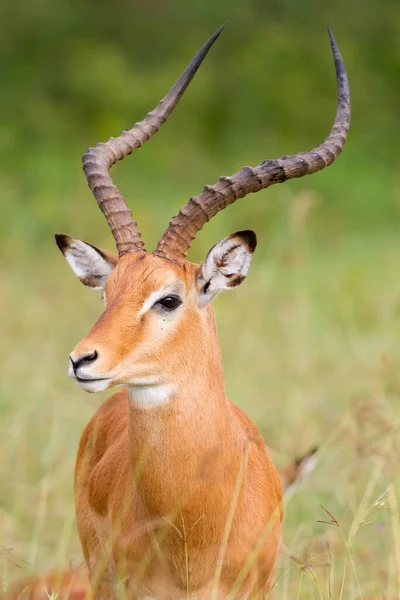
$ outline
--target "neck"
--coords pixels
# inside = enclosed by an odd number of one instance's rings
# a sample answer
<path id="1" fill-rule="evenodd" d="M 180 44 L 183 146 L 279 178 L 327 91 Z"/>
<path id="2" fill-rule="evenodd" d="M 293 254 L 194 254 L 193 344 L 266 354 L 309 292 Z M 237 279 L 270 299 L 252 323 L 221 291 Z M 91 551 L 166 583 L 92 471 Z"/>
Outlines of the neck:
<path id="1" fill-rule="evenodd" d="M 166 406 L 175 412 L 188 412 L 192 414 L 197 410 L 203 410 L 216 405 L 221 406 L 227 404 L 224 382 L 223 369 L 214 316 L 212 308 L 208 307 L 202 316 L 202 320 L 196 323 L 196 330 L 181 338 L 181 345 L 176 344 L 173 355 L 168 359 L 168 367 L 165 371 L 161 366 L 155 375 L 138 379 L 128 387 L 131 409 L 135 411 L 145 411 L 152 408 L 152 419 L 155 419 L 154 409 L 161 409 L 160 415 L 164 414 Z"/>
<path id="2" fill-rule="evenodd" d="M 181 496 L 207 486 L 215 479 L 221 478 L 227 467 L 227 461 L 232 455 L 234 440 L 231 406 L 225 392 L 221 358 L 218 343 L 208 344 L 208 351 L 198 351 L 191 361 L 186 358 L 184 366 L 170 377 L 161 378 L 157 383 L 131 386 L 128 391 L 130 402 L 130 450 L 138 491 L 149 512 L 158 515 L 171 515 L 178 506 L 187 505 L 188 499 Z M 205 478 L 203 471 L 208 473 Z"/>
<path id="3" fill-rule="evenodd" d="M 156 418 L 163 418 L 167 414 L 190 414 L 194 416 L 199 413 L 202 418 L 207 414 L 215 412 L 216 407 L 220 410 L 227 407 L 229 403 L 226 396 L 221 360 L 218 352 L 218 358 L 215 353 L 200 364 L 197 360 L 196 368 L 186 368 L 182 374 L 172 373 L 171 376 L 159 377 L 155 379 L 139 381 L 128 386 L 128 393 L 130 404 L 130 411 L 136 420 L 140 415 L 144 419 L 149 416 L 153 424 Z"/>

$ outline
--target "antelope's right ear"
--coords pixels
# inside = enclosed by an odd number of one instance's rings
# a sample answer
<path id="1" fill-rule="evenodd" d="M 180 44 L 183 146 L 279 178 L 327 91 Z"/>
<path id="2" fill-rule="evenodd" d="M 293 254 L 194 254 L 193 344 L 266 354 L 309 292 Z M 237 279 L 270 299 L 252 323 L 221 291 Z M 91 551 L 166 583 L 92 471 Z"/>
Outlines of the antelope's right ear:
<path id="1" fill-rule="evenodd" d="M 103 290 L 106 284 L 107 278 L 118 262 L 118 258 L 115 254 L 103 249 L 99 249 L 87 243 L 64 234 L 55 234 L 55 238 L 57 245 L 65 257 L 68 263 L 74 272 L 84 285 L 97 290 Z"/>
<path id="2" fill-rule="evenodd" d="M 199 291 L 199 306 L 204 306 L 214 299 L 217 294 L 223 290 L 227 290 L 232 289 L 242 283 L 246 277 L 257 242 L 256 236 L 253 231 L 248 230 L 236 232 L 227 237 L 213 247 L 209 252 L 200 267 L 197 278 L 197 284 Z"/>

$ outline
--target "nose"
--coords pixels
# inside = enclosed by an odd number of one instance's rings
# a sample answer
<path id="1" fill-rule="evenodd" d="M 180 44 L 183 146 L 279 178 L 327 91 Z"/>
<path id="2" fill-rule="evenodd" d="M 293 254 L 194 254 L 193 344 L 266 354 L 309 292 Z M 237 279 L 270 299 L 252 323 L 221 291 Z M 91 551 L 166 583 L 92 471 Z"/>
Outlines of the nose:
<path id="1" fill-rule="evenodd" d="M 98 355 L 97 351 L 92 351 L 94 352 L 86 353 L 84 354 L 77 359 L 75 361 L 71 356 L 69 357 L 71 362 L 72 367 L 75 375 L 79 367 L 87 366 L 95 362 L 98 357 Z"/>

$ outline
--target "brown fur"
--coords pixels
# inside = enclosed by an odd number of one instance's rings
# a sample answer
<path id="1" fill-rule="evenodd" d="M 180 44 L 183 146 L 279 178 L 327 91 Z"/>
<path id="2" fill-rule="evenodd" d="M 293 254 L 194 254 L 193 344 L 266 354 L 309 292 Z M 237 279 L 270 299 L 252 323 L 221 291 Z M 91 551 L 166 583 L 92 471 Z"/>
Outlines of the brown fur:
<path id="1" fill-rule="evenodd" d="M 6 596 L 6 600 L 48 600 L 45 589 L 50 593 L 57 594 L 61 600 L 89 600 L 92 596 L 90 592 L 89 576 L 86 568 L 73 569 L 63 572 L 54 571 L 44 576 L 25 579 L 14 584 Z M 313 454 L 316 449 L 288 463 L 279 473 L 284 491 L 296 483 L 300 474 L 301 466 L 305 458 Z M 218 451 L 216 447 L 205 454 L 204 461 L 200 463 L 198 474 L 199 478 L 207 480 L 213 477 L 214 470 L 213 465 L 218 456 Z M 125 414 L 128 415 L 128 406 L 121 394 L 115 394 L 101 407 L 102 416 L 105 420 L 112 410 L 113 402 L 120 402 L 126 409 Z M 88 435 L 82 435 L 81 445 L 88 444 Z M 126 419 L 122 419 L 122 425 L 126 425 Z M 101 506 L 93 507 L 101 511 Z M 90 430 L 89 424 L 84 433 Z M 103 455 L 104 449 L 99 453 Z"/>

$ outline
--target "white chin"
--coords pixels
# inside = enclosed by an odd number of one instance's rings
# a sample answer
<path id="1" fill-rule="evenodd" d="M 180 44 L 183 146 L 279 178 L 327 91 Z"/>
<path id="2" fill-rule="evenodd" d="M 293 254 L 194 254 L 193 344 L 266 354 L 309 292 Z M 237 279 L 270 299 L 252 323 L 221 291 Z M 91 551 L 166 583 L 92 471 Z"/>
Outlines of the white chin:
<path id="1" fill-rule="evenodd" d="M 79 386 L 85 391 L 90 393 L 94 393 L 103 391 L 109 387 L 111 381 L 110 377 L 106 379 L 90 380 L 81 380 L 77 379 L 76 381 Z"/>

